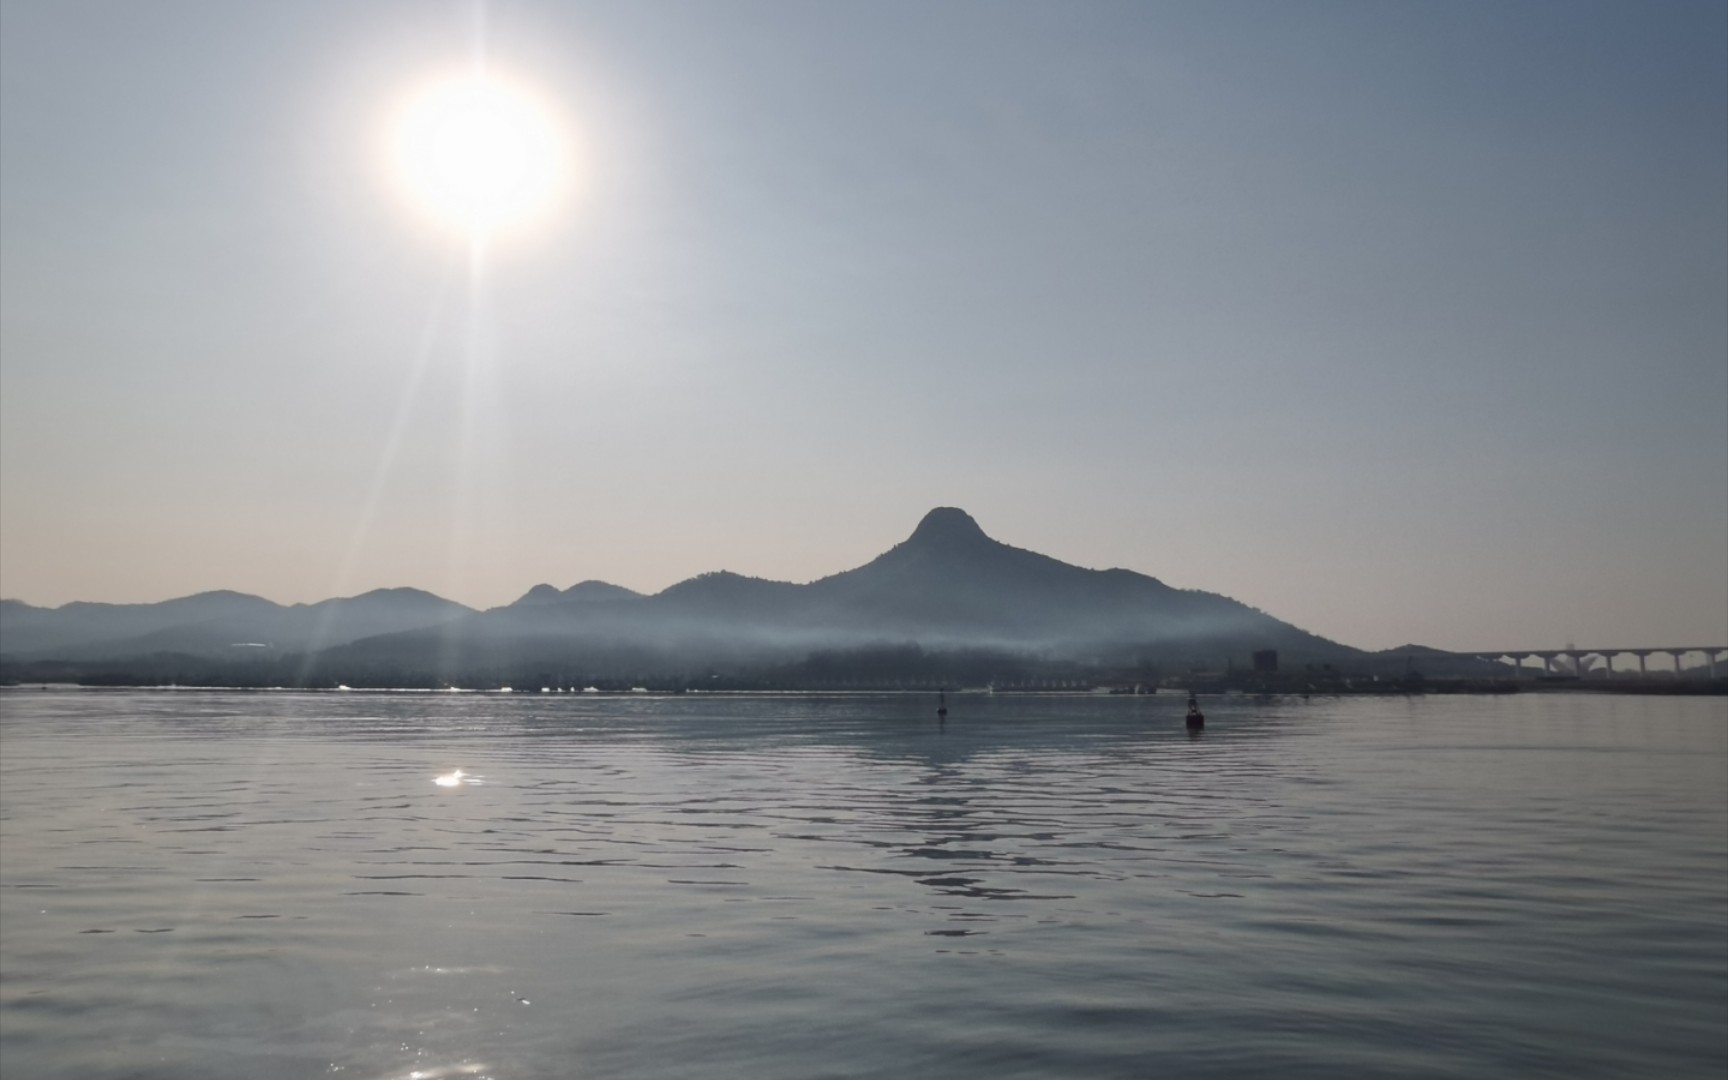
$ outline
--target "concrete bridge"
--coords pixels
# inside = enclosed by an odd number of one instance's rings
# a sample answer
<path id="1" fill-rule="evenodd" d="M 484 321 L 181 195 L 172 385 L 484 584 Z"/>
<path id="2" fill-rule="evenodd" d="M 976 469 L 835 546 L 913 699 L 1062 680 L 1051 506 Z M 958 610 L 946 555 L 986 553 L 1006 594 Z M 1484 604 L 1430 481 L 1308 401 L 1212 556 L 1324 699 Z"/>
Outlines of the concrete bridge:
<path id="1" fill-rule="evenodd" d="M 1554 674 L 1554 660 L 1564 657 L 1570 660 L 1577 674 L 1584 675 L 1590 658 L 1600 657 L 1609 673 L 1614 670 L 1614 659 L 1619 656 L 1628 655 L 1637 657 L 1639 676 L 1649 676 L 1648 658 L 1653 655 L 1671 656 L 1674 676 L 1682 676 L 1685 656 L 1701 654 L 1707 665 L 1709 679 L 1719 678 L 1718 659 L 1728 654 L 1728 646 L 1647 647 L 1633 648 L 1569 648 L 1550 650 L 1460 651 L 1464 655 L 1491 662 L 1510 659 L 1515 677 L 1526 672 L 1525 661 L 1534 656 L 1542 661 L 1544 674 Z"/>

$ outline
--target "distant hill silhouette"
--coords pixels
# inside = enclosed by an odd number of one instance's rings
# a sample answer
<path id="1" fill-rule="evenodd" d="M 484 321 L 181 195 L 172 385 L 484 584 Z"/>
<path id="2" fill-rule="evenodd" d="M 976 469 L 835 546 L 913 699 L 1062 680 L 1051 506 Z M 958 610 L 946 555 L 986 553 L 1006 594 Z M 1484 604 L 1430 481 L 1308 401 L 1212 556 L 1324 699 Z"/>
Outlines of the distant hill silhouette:
<path id="1" fill-rule="evenodd" d="M 817 651 L 910 646 L 931 650 L 971 650 L 1086 663 L 1222 664 L 1260 649 L 1277 649 L 1286 664 L 1349 662 L 1366 654 L 1291 625 L 1223 595 L 1171 587 L 1153 577 L 1123 569 L 1090 570 L 994 540 L 963 510 L 944 506 L 930 511 L 904 541 L 863 565 L 804 585 L 719 572 L 700 574 L 650 596 L 591 579 L 565 589 L 539 584 L 511 604 L 480 612 L 416 589 L 389 589 L 314 604 L 285 606 L 241 593 L 213 592 L 145 606 L 76 603 L 49 610 L 14 601 L 0 601 L 0 652 L 10 661 L 91 661 L 153 656 L 230 657 L 306 653 L 303 671 L 384 673 L 410 671 L 432 681 L 478 670 L 553 671 L 630 667 L 634 670 L 688 671 L 707 666 L 796 662 Z"/>
<path id="2" fill-rule="evenodd" d="M 808 587 L 820 622 L 836 626 L 865 626 L 874 634 L 938 641 L 1061 648 L 1124 642 L 1147 644 L 1239 639 L 1243 644 L 1333 653 L 1354 651 L 1303 631 L 1231 599 L 1211 593 L 1175 589 L 1150 576 L 1122 569 L 1090 570 L 993 540 L 963 510 L 939 507 L 926 515 L 908 539 L 861 567 L 817 581 Z"/>
<path id="3" fill-rule="evenodd" d="M 561 591 L 549 584 L 537 584 L 509 607 L 545 604 L 606 602 L 620 600 L 641 599 L 643 595 L 627 588 L 596 580 L 586 580 Z"/>
<path id="4" fill-rule="evenodd" d="M 470 608 L 414 588 L 392 588 L 310 604 L 283 606 L 261 597 L 229 591 L 209 592 L 159 603 L 125 605 L 76 602 L 57 608 L 40 608 L 14 600 L 0 601 L 0 653 L 10 658 L 46 658 L 76 660 L 119 658 L 168 652 L 207 656 L 261 647 L 281 653 L 319 649 L 363 638 L 435 625 L 472 612 Z"/>
<path id="5" fill-rule="evenodd" d="M 1319 637 L 1229 598 L 1205 592 L 1172 588 L 1151 577 L 1123 569 L 1090 570 L 995 541 L 963 510 L 944 507 L 929 512 L 907 539 L 865 565 L 804 585 L 748 577 L 725 571 L 704 573 L 648 597 L 600 582 L 586 582 L 563 592 L 540 585 L 511 605 L 466 616 L 438 627 L 373 638 L 331 650 L 330 659 L 374 665 L 410 665 L 429 657 L 459 658 L 465 666 L 568 665 L 573 659 L 617 654 L 621 649 L 669 664 L 725 663 L 884 643 L 911 642 L 934 648 L 987 648 L 1083 658 L 1129 653 L 1170 659 L 1244 657 L 1254 649 L 1275 648 L 1292 661 L 1343 661 L 1361 652 Z"/>

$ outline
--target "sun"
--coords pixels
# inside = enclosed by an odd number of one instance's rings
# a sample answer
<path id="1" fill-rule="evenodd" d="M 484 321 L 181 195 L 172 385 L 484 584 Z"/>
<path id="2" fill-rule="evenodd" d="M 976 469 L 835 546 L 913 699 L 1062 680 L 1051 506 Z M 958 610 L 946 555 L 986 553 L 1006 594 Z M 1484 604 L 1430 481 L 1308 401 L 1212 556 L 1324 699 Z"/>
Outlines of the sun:
<path id="1" fill-rule="evenodd" d="M 468 71 L 430 82 L 405 98 L 390 123 L 388 160 L 397 185 L 412 205 L 444 227 L 476 239 L 519 230 L 544 221 L 563 198 L 569 183 L 569 146 L 562 124 L 545 101 L 522 86 L 488 71 Z"/>

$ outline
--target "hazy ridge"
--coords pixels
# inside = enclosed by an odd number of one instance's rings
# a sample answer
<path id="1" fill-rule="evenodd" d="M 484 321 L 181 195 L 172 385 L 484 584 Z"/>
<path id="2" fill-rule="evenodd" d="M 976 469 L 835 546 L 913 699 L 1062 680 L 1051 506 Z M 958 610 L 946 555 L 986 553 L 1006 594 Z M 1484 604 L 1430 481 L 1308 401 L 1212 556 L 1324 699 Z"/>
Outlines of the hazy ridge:
<path id="1" fill-rule="evenodd" d="M 238 592 L 209 592 L 156 604 L 125 605 L 74 603 L 50 610 L 11 600 L 0 602 L 0 651 L 8 661 L 111 661 L 171 654 L 239 662 L 299 655 L 305 670 L 350 671 L 415 670 L 436 679 L 474 670 L 620 664 L 655 670 L 793 661 L 818 651 L 912 646 L 937 650 L 980 650 L 1095 663 L 1202 662 L 1276 648 L 1287 662 L 1338 663 L 1369 654 L 1315 635 L 1224 595 L 1172 587 L 1151 576 L 1124 569 L 1089 570 L 991 539 L 962 509 L 937 508 L 925 516 L 906 540 L 861 566 L 802 585 L 720 571 L 697 575 L 650 596 L 592 579 L 564 589 L 539 584 L 509 605 L 481 612 L 417 589 L 381 589 L 359 596 L 288 606 Z"/>

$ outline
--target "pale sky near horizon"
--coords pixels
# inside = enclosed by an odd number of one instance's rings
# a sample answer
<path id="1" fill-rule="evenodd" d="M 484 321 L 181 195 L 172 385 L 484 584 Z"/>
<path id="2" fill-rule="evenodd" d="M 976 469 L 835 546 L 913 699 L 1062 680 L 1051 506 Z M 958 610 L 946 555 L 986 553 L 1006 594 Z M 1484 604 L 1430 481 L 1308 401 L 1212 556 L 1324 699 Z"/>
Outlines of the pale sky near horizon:
<path id="1" fill-rule="evenodd" d="M 449 0 L 273 3 L 0 0 L 0 595 L 34 602 L 147 601 L 227 587 L 290 603 L 410 584 L 480 607 L 594 577 L 649 592 L 712 568 L 800 582 L 858 565 L 902 539 L 933 505 L 963 506 L 997 539 L 1089 567 L 1121 566 L 1230 596 L 1345 644 L 1460 648 L 1728 644 L 1728 12 L 1721 2 L 793 3 L 549 3 Z M 489 63 L 541 92 L 578 149 L 566 208 L 471 271 L 464 246 L 425 228 L 381 175 L 385 115 L 408 86 L 468 60 L 480 21 Z"/>

